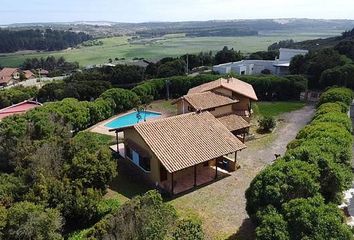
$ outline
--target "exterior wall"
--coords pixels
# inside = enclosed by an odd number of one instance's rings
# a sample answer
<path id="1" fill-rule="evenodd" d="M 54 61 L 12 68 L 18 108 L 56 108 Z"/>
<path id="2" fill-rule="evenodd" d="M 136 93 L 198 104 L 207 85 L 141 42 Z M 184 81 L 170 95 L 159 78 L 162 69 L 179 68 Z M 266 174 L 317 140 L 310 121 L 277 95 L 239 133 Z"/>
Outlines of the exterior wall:
<path id="1" fill-rule="evenodd" d="M 178 116 L 180 114 L 187 113 L 191 112 L 188 109 L 188 107 L 192 107 L 191 106 L 187 101 L 181 100 L 182 101 L 178 101 L 176 105 L 177 105 L 177 112 Z"/>
<path id="2" fill-rule="evenodd" d="M 211 91 L 222 94 L 229 97 L 233 97 L 233 92 L 231 90 L 221 87 L 219 88 L 217 88 Z"/>
<path id="3" fill-rule="evenodd" d="M 213 116 L 217 117 L 220 116 L 227 114 L 232 113 L 232 105 L 228 105 L 226 106 L 219 107 L 214 109 L 216 110 L 209 110 L 209 112 L 213 114 Z"/>
<path id="4" fill-rule="evenodd" d="M 239 102 L 235 104 L 234 104 L 232 109 L 235 110 L 249 110 L 250 103 L 250 99 L 244 96 L 240 95 L 236 93 L 233 93 L 233 97 L 239 100 Z"/>
<path id="5" fill-rule="evenodd" d="M 150 154 L 151 158 L 150 161 L 150 165 L 151 171 L 147 172 L 142 169 L 138 166 L 136 166 L 141 172 L 144 175 L 153 183 L 160 182 L 160 162 L 153 153 L 142 138 L 136 131 L 135 129 L 131 128 L 129 129 L 124 130 L 124 138 L 129 140 L 135 143 L 140 146 L 140 147 Z M 130 159 L 125 156 L 125 158 L 133 163 Z"/>

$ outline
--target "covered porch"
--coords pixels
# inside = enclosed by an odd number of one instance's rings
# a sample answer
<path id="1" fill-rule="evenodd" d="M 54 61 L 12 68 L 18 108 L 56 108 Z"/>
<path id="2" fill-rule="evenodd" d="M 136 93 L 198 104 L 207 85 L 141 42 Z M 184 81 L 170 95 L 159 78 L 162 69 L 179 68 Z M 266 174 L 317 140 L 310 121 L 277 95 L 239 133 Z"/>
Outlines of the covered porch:
<path id="1" fill-rule="evenodd" d="M 192 190 L 200 186 L 204 186 L 220 179 L 230 176 L 230 172 L 220 167 L 221 159 L 217 160 L 211 160 L 204 163 L 198 164 L 194 166 L 171 173 L 167 173 L 166 180 L 160 182 L 160 187 L 164 190 L 168 192 L 172 195 L 176 195 L 184 193 Z"/>
<path id="2" fill-rule="evenodd" d="M 233 134 L 241 141 L 244 143 L 245 141 L 246 135 L 249 133 L 250 123 L 244 119 L 245 118 L 234 113 L 226 115 L 225 115 L 218 118 L 219 121 L 225 126 L 226 126 L 229 131 Z"/>

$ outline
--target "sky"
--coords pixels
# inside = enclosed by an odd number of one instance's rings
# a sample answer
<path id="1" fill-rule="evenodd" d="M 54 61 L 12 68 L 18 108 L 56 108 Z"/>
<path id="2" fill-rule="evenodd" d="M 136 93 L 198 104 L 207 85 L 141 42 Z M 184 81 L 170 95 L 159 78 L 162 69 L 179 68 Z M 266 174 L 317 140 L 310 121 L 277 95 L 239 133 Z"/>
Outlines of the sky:
<path id="1" fill-rule="evenodd" d="M 254 0 L 250 1 L 244 0 L 0 0 L 0 25 L 12 23 L 55 22 L 88 21 L 140 22 L 165 21 L 219 20 L 244 19 L 287 18 L 342 19 L 354 19 L 354 0 L 282 0 Z"/>

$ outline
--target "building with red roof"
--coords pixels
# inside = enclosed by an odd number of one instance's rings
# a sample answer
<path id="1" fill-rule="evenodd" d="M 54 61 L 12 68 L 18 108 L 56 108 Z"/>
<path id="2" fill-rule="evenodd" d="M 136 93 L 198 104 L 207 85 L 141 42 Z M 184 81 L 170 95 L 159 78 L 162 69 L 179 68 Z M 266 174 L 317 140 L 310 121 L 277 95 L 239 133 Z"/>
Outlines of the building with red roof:
<path id="1" fill-rule="evenodd" d="M 41 106 L 42 104 L 36 101 L 33 101 L 27 100 L 22 102 L 21 102 L 5 108 L 1 109 L 0 110 L 0 120 L 1 120 L 6 117 L 18 114 L 22 114 L 34 108 Z"/>

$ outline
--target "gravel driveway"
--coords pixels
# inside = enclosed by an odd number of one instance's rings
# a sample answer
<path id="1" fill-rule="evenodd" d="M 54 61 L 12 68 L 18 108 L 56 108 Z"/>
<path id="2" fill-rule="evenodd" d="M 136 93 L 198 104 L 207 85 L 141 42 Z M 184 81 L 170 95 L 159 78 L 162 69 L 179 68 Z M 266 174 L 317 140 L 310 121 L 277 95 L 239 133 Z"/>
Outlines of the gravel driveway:
<path id="1" fill-rule="evenodd" d="M 245 192 L 253 178 L 265 167 L 272 162 L 275 158 L 274 154 L 284 154 L 287 143 L 294 139 L 299 130 L 305 126 L 312 118 L 314 111 L 314 106 L 305 106 L 304 108 L 280 116 L 281 122 L 276 129 L 274 134 L 263 138 L 245 143 L 249 147 L 238 154 L 238 161 L 242 168 L 227 177 L 176 199 L 171 202 L 182 214 L 191 215 L 195 214 L 202 219 L 204 228 L 208 239 L 253 239 L 252 232 L 252 225 L 249 220 L 245 208 L 246 201 L 244 195 Z"/>

